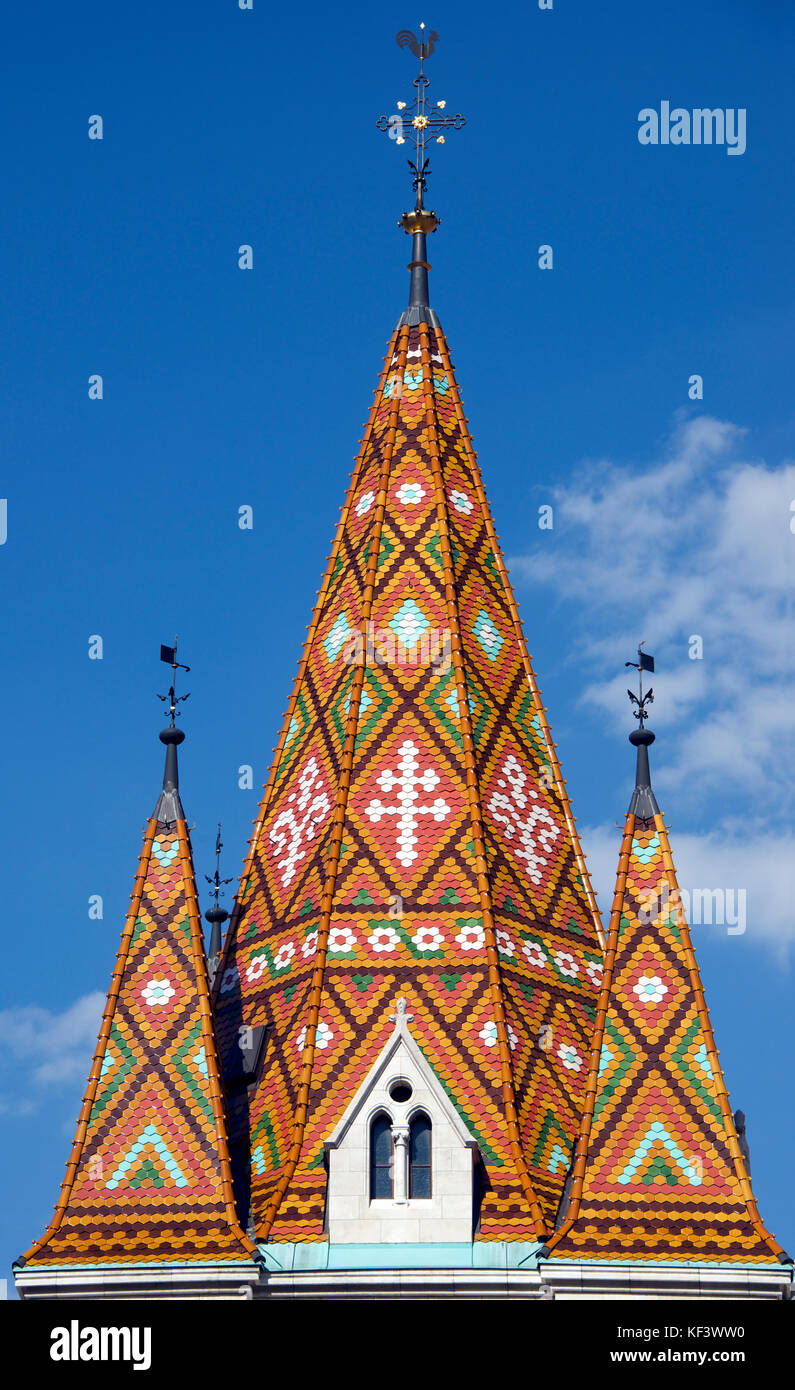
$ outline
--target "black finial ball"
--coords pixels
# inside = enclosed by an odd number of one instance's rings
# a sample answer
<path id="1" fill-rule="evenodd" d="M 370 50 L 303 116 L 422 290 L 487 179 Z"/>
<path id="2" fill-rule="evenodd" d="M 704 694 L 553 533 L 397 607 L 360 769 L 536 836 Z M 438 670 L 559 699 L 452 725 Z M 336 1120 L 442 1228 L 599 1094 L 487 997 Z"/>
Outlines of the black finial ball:
<path id="1" fill-rule="evenodd" d="M 628 737 L 630 742 L 633 746 L 650 746 L 655 740 L 655 735 L 650 729 L 644 728 L 639 728 L 631 732 Z"/>
<path id="2" fill-rule="evenodd" d="M 182 729 L 175 727 L 169 727 L 159 732 L 159 738 L 162 743 L 166 745 L 179 745 L 185 740 L 185 734 Z"/>
<path id="3" fill-rule="evenodd" d="M 223 923 L 228 919 L 229 913 L 222 908 L 216 907 L 206 911 L 205 918 L 209 923 Z"/>

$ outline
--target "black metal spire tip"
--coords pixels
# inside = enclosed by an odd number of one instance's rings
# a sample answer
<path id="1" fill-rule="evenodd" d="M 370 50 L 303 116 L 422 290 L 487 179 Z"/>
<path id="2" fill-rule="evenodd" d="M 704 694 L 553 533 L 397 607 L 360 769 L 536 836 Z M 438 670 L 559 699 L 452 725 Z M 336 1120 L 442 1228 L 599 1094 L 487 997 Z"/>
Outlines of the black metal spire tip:
<path id="1" fill-rule="evenodd" d="M 415 97 L 411 102 L 397 101 L 395 114 L 381 116 L 377 122 L 378 129 L 385 131 L 397 146 L 408 146 L 412 155 L 408 160 L 415 197 L 414 209 L 403 214 L 398 225 L 412 238 L 412 258 L 408 266 L 411 274 L 409 306 L 399 321 L 399 326 L 427 321 L 438 328 L 438 321 L 429 306 L 428 272 L 431 268 L 427 260 L 426 237 L 440 225 L 440 220 L 434 211 L 425 208 L 424 201 L 428 176 L 431 172 L 427 148 L 430 142 L 442 145 L 446 142 L 446 131 L 462 128 L 466 121 L 462 114 L 447 115 L 445 99 L 432 103 L 428 99 L 429 78 L 424 73 L 424 62 L 434 51 L 439 35 L 434 29 L 427 32 L 423 22 L 420 26 L 420 40 L 410 30 L 401 30 L 395 38 L 399 47 L 409 49 L 419 60 L 419 75 L 414 79 Z"/>
<path id="2" fill-rule="evenodd" d="M 645 643 L 641 642 L 638 647 L 638 662 L 625 662 L 625 666 L 637 670 L 639 685 L 637 697 L 631 690 L 626 691 L 634 708 L 634 715 L 639 721 L 639 728 L 629 734 L 629 742 L 637 748 L 636 783 L 628 811 L 645 820 L 651 819 L 660 812 L 651 787 L 648 749 L 655 740 L 655 734 L 644 725 L 648 717 L 647 706 L 655 701 L 652 687 L 643 693 L 643 671 L 654 673 L 655 667 L 654 658 L 643 651 Z"/>
<path id="3" fill-rule="evenodd" d="M 160 660 L 172 666 L 172 682 L 167 694 L 156 696 L 163 702 L 168 701 L 169 725 L 159 733 L 159 739 L 166 747 L 166 755 L 161 793 L 155 811 L 157 821 L 172 822 L 184 818 L 178 792 L 179 779 L 178 774 L 177 747 L 186 739 L 183 730 L 175 726 L 175 719 L 180 713 L 177 706 L 189 698 L 189 692 L 178 697 L 175 692 L 177 669 L 189 672 L 190 668 L 177 661 L 177 637 L 175 636 L 173 648 L 160 644 Z"/>
<path id="4" fill-rule="evenodd" d="M 221 837 L 221 825 L 219 821 L 216 842 L 216 868 L 213 876 L 205 875 L 205 879 L 211 886 L 211 894 L 215 903 L 205 914 L 205 918 L 211 925 L 211 933 L 208 954 L 210 973 L 214 977 L 221 951 L 221 930 L 224 922 L 228 921 L 229 913 L 219 905 L 219 898 L 223 896 L 223 887 L 232 882 L 233 878 L 220 879 L 220 856 L 223 845 Z"/>

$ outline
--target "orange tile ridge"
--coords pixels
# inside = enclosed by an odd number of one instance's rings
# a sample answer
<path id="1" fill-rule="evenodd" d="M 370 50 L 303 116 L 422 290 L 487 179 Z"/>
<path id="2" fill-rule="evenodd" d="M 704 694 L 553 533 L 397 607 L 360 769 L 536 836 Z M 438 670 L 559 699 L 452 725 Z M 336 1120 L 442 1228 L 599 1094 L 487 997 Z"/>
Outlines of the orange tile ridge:
<path id="1" fill-rule="evenodd" d="M 108 1039 L 122 983 L 132 937 L 139 911 L 158 822 L 153 816 L 147 823 L 130 905 L 117 954 L 87 1086 L 69 1159 L 52 1220 L 43 1235 L 23 1255 L 27 1263 L 46 1245 L 59 1228 L 69 1203 L 74 1182 L 82 1154 L 91 1113 L 95 1099 Z"/>
<path id="2" fill-rule="evenodd" d="M 669 899 L 675 906 L 677 924 L 686 958 L 693 993 L 716 1088 L 717 1098 L 723 1118 L 725 1135 L 732 1158 L 742 1195 L 751 1223 L 759 1236 L 779 1259 L 785 1257 L 785 1253 L 765 1227 L 759 1215 L 737 1136 L 732 1112 L 715 1042 L 713 1031 L 687 921 L 682 906 L 673 859 L 662 814 L 658 812 L 654 818 L 669 886 Z"/>
<path id="3" fill-rule="evenodd" d="M 189 917 L 191 949 L 198 996 L 201 1030 L 215 1130 L 215 1146 L 219 1161 L 222 1193 L 230 1232 L 250 1255 L 258 1255 L 257 1246 L 243 1231 L 239 1224 L 234 1201 L 224 1105 L 220 1082 L 220 1069 L 217 1052 L 201 920 L 195 884 L 195 874 L 189 837 L 184 820 L 178 820 L 177 825 L 179 853 Z"/>
<path id="4" fill-rule="evenodd" d="M 428 329 L 426 324 L 420 324 L 420 335 L 429 455 L 434 479 L 448 623 L 450 628 L 452 659 L 458 694 L 458 707 L 462 733 L 467 796 L 474 844 L 478 888 L 486 942 L 489 984 L 496 1026 L 502 1081 L 502 1093 L 509 1134 L 510 1149 L 525 1198 L 530 1207 L 539 1238 L 547 1234 L 544 1217 L 534 1191 L 521 1146 L 510 1053 L 503 1000 L 480 802 L 480 791 L 474 757 L 474 745 L 461 646 L 445 487 L 438 447 L 435 397 L 431 367 Z M 448 381 L 453 376 L 448 357 Z"/>
<path id="5" fill-rule="evenodd" d="M 553 769 L 576 859 L 591 910 L 597 938 L 603 951 L 606 945 L 604 931 L 584 855 L 579 840 L 565 781 L 547 720 L 541 693 L 531 663 L 517 605 L 489 507 L 476 454 L 472 444 L 457 382 L 444 335 L 438 331 L 437 341 L 452 394 L 452 399 L 468 458 L 474 485 L 486 531 L 493 548 L 528 682 L 537 702 L 540 722 L 543 730 L 548 756 Z"/>
<path id="6" fill-rule="evenodd" d="M 273 751 L 271 766 L 245 860 L 242 873 L 212 990 L 212 999 L 215 1004 L 231 948 L 236 936 L 241 911 L 244 905 L 260 831 L 269 808 L 288 732 L 309 661 L 316 633 L 324 614 L 332 577 L 349 515 L 372 436 L 373 428 L 394 352 L 397 346 L 398 332 L 397 328 L 392 337 L 355 462 L 347 495 L 336 529 L 334 540 L 315 606 L 312 621 L 308 629 L 278 741 Z"/>
<path id="7" fill-rule="evenodd" d="M 321 901 L 314 967 L 308 999 L 309 1009 L 302 1058 L 302 1064 L 294 1115 L 293 1140 L 281 1177 L 266 1207 L 258 1239 L 266 1241 L 281 1202 L 294 1175 L 300 1156 L 304 1136 L 315 1050 L 315 1040 L 321 1002 L 328 940 L 351 776 L 365 666 L 364 662 L 355 666 L 347 715 L 336 807 L 332 821 L 328 853 L 329 865 Z M 376 582 L 382 530 L 388 486 L 396 439 L 401 393 L 396 391 L 391 405 L 389 426 L 384 437 L 384 447 L 373 518 L 372 543 L 369 549 L 360 620 L 363 631 L 370 619 Z M 397 371 L 402 380 L 408 353 L 409 327 L 405 326 L 398 331 L 396 347 L 399 359 Z M 387 374 L 386 366 L 369 422 L 371 428 Z M 356 489 L 351 486 L 344 511 L 346 517 Z M 366 446 L 363 442 L 360 459 Z"/>
<path id="8" fill-rule="evenodd" d="M 616 954 L 626 887 L 626 882 L 635 827 L 635 813 L 627 812 L 619 859 L 617 878 L 609 927 L 603 975 L 597 1002 L 596 1016 L 580 1130 L 576 1143 L 569 1210 L 563 1224 L 546 1243 L 550 1254 L 571 1229 L 578 1217 L 588 1154 L 591 1128 L 598 1088 L 598 1076 L 605 1025 L 609 1007 Z"/>

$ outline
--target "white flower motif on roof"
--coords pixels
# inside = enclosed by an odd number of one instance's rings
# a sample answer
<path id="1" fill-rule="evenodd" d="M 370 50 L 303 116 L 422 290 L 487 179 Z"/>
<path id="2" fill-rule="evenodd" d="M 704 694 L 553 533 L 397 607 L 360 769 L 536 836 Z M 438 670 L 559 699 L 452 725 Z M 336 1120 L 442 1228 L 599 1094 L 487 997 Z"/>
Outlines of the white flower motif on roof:
<path id="1" fill-rule="evenodd" d="M 481 923 L 473 922 L 463 925 L 456 935 L 455 939 L 462 950 L 473 951 L 481 949 L 485 946 L 485 932 Z"/>
<path id="2" fill-rule="evenodd" d="M 274 848 L 277 867 L 283 888 L 288 887 L 297 873 L 299 862 L 305 858 L 308 846 L 316 836 L 320 824 L 331 808 L 331 800 L 324 787 L 319 763 L 313 756 L 308 761 L 298 780 L 298 786 L 289 796 L 269 830 L 269 839 Z"/>
<path id="3" fill-rule="evenodd" d="M 378 824 L 384 816 L 397 817 L 397 861 L 407 868 L 417 859 L 417 832 L 420 816 L 431 816 L 436 823 L 445 820 L 452 810 L 440 796 L 425 805 L 419 804 L 420 791 L 431 792 L 439 785 L 440 776 L 430 765 L 420 772 L 418 746 L 408 738 L 400 746 L 396 773 L 390 769 L 382 770 L 377 779 L 378 786 L 386 793 L 396 791 L 397 804 L 387 805 L 379 798 L 374 798 L 365 809 L 365 813 L 372 822 Z"/>
<path id="4" fill-rule="evenodd" d="M 582 1058 L 578 1051 L 572 1046 L 568 1044 L 561 1044 L 557 1054 L 565 1068 L 572 1071 L 579 1072 L 582 1066 Z"/>
<path id="5" fill-rule="evenodd" d="M 537 884 L 541 882 L 542 874 L 548 863 L 552 849 L 561 832 L 536 789 L 530 785 L 530 778 L 513 754 L 507 754 L 498 781 L 499 790 L 492 794 L 488 802 L 488 809 L 495 822 L 502 828 L 502 838 L 517 859 L 525 862 L 530 879 Z"/>
<path id="6" fill-rule="evenodd" d="M 246 981 L 250 984 L 256 983 L 263 976 L 267 963 L 266 954 L 262 953 L 252 958 L 245 972 Z"/>
<path id="7" fill-rule="evenodd" d="M 508 957 L 514 957 L 516 949 L 515 944 L 508 932 L 499 928 L 496 932 L 497 945 L 499 953 Z"/>
<path id="8" fill-rule="evenodd" d="M 553 952 L 553 959 L 560 973 L 569 978 L 576 978 L 579 973 L 579 964 L 575 958 L 571 953 L 559 951 Z"/>
<path id="9" fill-rule="evenodd" d="M 380 926 L 373 929 L 368 938 L 371 948 L 378 953 L 390 953 L 398 948 L 400 944 L 400 938 L 398 933 L 394 928 L 387 926 Z"/>
<path id="10" fill-rule="evenodd" d="M 318 934 L 318 930 L 314 930 L 307 935 L 301 949 L 303 957 L 307 959 L 314 955 L 317 948 Z"/>
<path id="11" fill-rule="evenodd" d="M 603 975 L 603 966 L 601 962 L 595 961 L 588 961 L 586 965 L 586 973 L 591 983 L 598 987 L 601 984 Z"/>
<path id="12" fill-rule="evenodd" d="M 285 941 L 279 948 L 274 957 L 273 963 L 275 971 L 281 971 L 287 968 L 290 964 L 296 953 L 296 947 L 293 941 Z"/>
<path id="13" fill-rule="evenodd" d="M 633 987 L 633 991 L 637 996 L 641 1003 L 648 1004 L 660 1003 L 669 991 L 668 987 L 659 976 L 643 975 Z"/>
<path id="14" fill-rule="evenodd" d="M 418 505 L 427 494 L 419 482 L 405 482 L 397 489 L 396 494 L 397 499 L 402 505 L 407 506 Z"/>
<path id="15" fill-rule="evenodd" d="M 416 949 L 422 952 L 438 952 L 444 945 L 444 936 L 436 925 L 425 925 L 418 928 L 412 935 L 411 939 Z"/>
<path id="16" fill-rule="evenodd" d="M 467 494 L 460 490 L 454 489 L 449 493 L 451 503 L 460 513 L 468 515 L 473 511 L 474 503 Z"/>
<path id="17" fill-rule="evenodd" d="M 539 970 L 545 968 L 547 961 L 546 953 L 538 943 L 525 940 L 522 944 L 522 951 L 528 962 L 532 967 Z"/>
<path id="18" fill-rule="evenodd" d="M 331 929 L 329 935 L 328 949 L 332 953 L 348 953 L 354 950 L 356 946 L 356 935 L 350 927 L 339 926 Z"/>
<path id="19" fill-rule="evenodd" d="M 332 1029 L 324 1022 L 319 1022 L 315 1031 L 315 1047 L 319 1050 L 324 1050 L 332 1040 L 334 1035 Z M 301 1029 L 296 1038 L 296 1047 L 299 1052 L 303 1052 L 309 1028 L 305 1027 Z"/>
<path id="20" fill-rule="evenodd" d="M 143 998 L 149 1008 L 164 1008 L 176 992 L 168 977 L 154 977 L 147 982 L 142 991 Z"/>
<path id="21" fill-rule="evenodd" d="M 497 1045 L 498 1039 L 498 1033 L 496 1021 L 488 1021 L 480 1031 L 478 1035 L 488 1047 L 493 1047 Z M 515 1031 L 511 1025 L 507 1023 L 506 1028 L 510 1050 L 514 1050 L 518 1042 L 518 1037 Z"/>
<path id="22" fill-rule="evenodd" d="M 355 505 L 356 514 L 360 517 L 364 516 L 371 508 L 375 499 L 375 493 L 371 490 L 362 495 Z"/>

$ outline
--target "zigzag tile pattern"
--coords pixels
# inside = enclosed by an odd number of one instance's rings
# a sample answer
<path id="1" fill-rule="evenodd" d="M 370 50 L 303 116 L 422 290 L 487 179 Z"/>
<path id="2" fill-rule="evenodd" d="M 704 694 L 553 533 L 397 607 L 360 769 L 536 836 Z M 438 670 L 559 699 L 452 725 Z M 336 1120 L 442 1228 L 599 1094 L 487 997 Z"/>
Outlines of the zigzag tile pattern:
<path id="1" fill-rule="evenodd" d="M 185 824 L 151 821 L 146 832 L 131 909 L 122 937 L 83 1108 L 53 1224 L 25 1256 L 27 1268 L 59 1265 L 250 1262 L 254 1248 L 239 1228 L 235 1215 L 205 963 L 190 847 Z"/>
<path id="2" fill-rule="evenodd" d="M 481 1239 L 530 1240 L 546 1231 L 555 1213 L 577 1128 L 601 957 L 597 920 L 570 809 L 488 510 L 444 338 L 424 324 L 399 330 L 392 341 L 346 500 L 247 860 L 218 978 L 216 1012 L 226 1071 L 235 1072 L 238 1029 L 265 1023 L 269 1036 L 261 1075 L 235 1102 L 234 1136 L 250 1135 L 251 1204 L 258 1237 L 278 1241 L 323 1240 L 325 1181 L 323 1144 L 390 1034 L 395 997 L 406 996 L 425 1055 L 479 1143 L 488 1174 L 478 1233 Z"/>
<path id="3" fill-rule="evenodd" d="M 553 1259 L 775 1264 L 781 1253 L 759 1219 L 738 1142 L 687 925 L 681 905 L 663 817 L 643 821 L 630 812 L 625 831 L 592 1056 L 583 1132 L 578 1143 L 570 1214 L 549 1246 Z"/>

